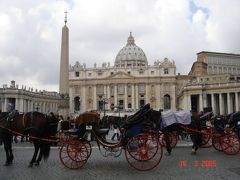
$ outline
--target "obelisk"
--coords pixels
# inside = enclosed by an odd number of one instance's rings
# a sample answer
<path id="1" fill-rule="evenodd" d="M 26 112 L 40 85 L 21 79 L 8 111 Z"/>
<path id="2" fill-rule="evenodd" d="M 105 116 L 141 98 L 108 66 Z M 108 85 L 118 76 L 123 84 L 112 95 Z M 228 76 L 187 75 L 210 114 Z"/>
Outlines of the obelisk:
<path id="1" fill-rule="evenodd" d="M 66 24 L 67 24 L 67 12 L 65 12 L 65 24 L 62 29 L 62 34 L 61 49 L 60 68 L 59 90 L 59 93 L 61 97 L 61 100 L 59 104 L 59 115 L 61 115 L 66 119 L 69 114 L 69 30 Z"/>

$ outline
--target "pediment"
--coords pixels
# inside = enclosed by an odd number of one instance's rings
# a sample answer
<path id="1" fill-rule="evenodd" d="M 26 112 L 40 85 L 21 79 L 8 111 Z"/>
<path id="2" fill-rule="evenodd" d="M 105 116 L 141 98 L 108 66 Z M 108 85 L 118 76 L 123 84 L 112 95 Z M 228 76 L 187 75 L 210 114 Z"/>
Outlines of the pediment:
<path id="1" fill-rule="evenodd" d="M 135 77 L 131 75 L 121 71 L 118 72 L 109 76 L 108 78 L 111 79 L 122 79 L 131 78 Z"/>

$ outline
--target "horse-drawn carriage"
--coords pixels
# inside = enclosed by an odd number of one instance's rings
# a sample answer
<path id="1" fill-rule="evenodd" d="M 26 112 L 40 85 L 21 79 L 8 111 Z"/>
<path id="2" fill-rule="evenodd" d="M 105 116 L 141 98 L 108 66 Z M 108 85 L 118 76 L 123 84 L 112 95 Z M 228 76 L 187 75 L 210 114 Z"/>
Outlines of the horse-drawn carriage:
<path id="1" fill-rule="evenodd" d="M 125 156 L 129 164 L 133 167 L 138 170 L 145 171 L 150 170 L 157 166 L 160 162 L 162 157 L 163 151 L 162 146 L 159 142 L 159 132 L 160 112 L 152 110 L 149 105 L 150 104 L 146 105 L 140 110 L 135 114 L 127 119 L 124 125 L 120 128 L 121 134 L 120 142 L 115 143 L 109 142 L 103 137 L 108 133 L 108 129 L 99 129 L 99 114 L 94 112 L 86 112 L 79 116 L 76 120 L 77 125 L 79 128 L 79 132 L 69 132 L 70 137 L 63 144 L 60 149 L 60 159 L 63 165 L 71 169 L 76 169 L 82 167 L 88 160 L 91 154 L 92 150 L 90 142 L 84 139 L 84 134 L 89 131 L 90 131 L 95 138 L 100 152 L 105 151 L 104 156 L 111 155 L 117 157 L 121 154 L 123 148 L 125 152 Z M 88 130 L 86 129 L 86 125 L 91 125 L 92 129 Z"/>
<path id="2" fill-rule="evenodd" d="M 217 116 L 213 118 L 213 128 L 210 129 L 212 134 L 211 136 L 212 138 L 212 144 L 214 148 L 218 151 L 222 151 L 226 154 L 231 155 L 235 155 L 239 153 L 240 151 L 240 141 L 239 137 L 240 123 L 240 112 L 236 112 L 230 114 L 226 116 Z"/>

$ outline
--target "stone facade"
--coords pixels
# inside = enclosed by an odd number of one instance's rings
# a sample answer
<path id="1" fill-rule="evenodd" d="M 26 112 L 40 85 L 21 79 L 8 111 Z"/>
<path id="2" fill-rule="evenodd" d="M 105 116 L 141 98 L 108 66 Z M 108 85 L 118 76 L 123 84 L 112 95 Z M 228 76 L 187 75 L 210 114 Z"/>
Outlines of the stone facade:
<path id="1" fill-rule="evenodd" d="M 78 62 L 74 65 L 70 67 L 69 78 L 70 112 L 83 112 L 87 110 L 103 110 L 103 108 L 108 111 L 113 111 L 119 105 L 120 109 L 126 111 L 135 111 L 145 104 L 149 102 L 154 109 L 176 110 L 176 67 L 174 62 L 166 58 L 161 61 L 157 60 L 153 65 L 148 65 L 146 56 L 142 49 L 137 46 L 131 33 L 127 42 L 127 45 L 122 48 L 117 55 L 114 66 L 110 66 L 110 63 L 103 63 L 101 67 L 97 67 L 95 63 L 94 68 L 86 68 L 85 65 Z M 106 104 L 104 107 L 104 101 Z"/>

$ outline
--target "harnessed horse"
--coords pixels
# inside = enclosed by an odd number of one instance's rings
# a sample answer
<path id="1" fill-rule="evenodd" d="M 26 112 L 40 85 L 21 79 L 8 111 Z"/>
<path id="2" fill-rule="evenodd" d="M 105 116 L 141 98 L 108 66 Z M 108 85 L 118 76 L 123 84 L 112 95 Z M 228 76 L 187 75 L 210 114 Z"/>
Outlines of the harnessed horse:
<path id="1" fill-rule="evenodd" d="M 48 158 L 50 150 L 50 143 L 42 141 L 41 138 L 45 138 L 49 139 L 52 134 L 53 130 L 52 121 L 54 121 L 54 117 L 49 117 L 41 113 L 37 112 L 29 112 L 25 114 L 11 114 L 8 112 L 2 112 L 0 115 L 0 134 L 2 138 L 4 144 L 4 148 L 6 153 L 6 160 L 5 165 L 7 166 L 12 164 L 14 157 L 12 151 L 12 139 L 13 135 L 17 133 L 20 134 L 28 134 L 33 137 L 32 140 L 34 144 L 35 150 L 33 157 L 30 163 L 30 167 L 36 160 L 36 157 L 38 153 L 38 152 L 40 148 L 40 154 L 37 162 L 37 166 L 41 160 L 42 156 L 43 156 L 45 160 Z"/>

